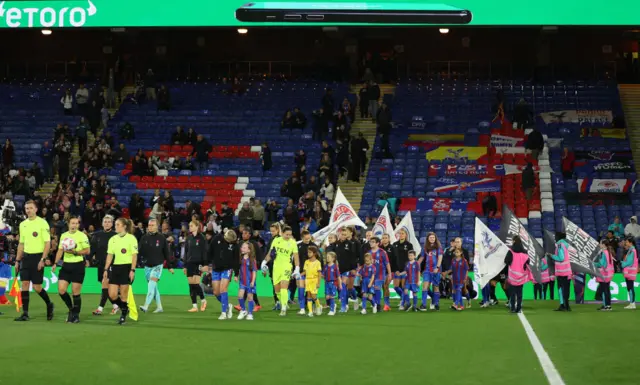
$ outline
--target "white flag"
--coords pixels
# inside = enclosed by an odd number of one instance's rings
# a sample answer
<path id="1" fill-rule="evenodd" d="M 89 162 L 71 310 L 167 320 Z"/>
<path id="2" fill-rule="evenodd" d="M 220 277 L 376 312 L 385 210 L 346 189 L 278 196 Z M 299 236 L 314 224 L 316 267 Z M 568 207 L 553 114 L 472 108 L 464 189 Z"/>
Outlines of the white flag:
<path id="1" fill-rule="evenodd" d="M 420 254 L 422 250 L 420 242 L 415 233 L 413 224 L 411 216 L 411 212 L 407 212 L 407 213 L 400 223 L 399 223 L 394 232 L 395 236 L 392 240 L 394 244 L 399 238 L 400 230 L 404 229 L 407 234 L 407 241 L 411 243 L 416 254 L 416 256 Z"/>
<path id="2" fill-rule="evenodd" d="M 338 188 L 335 199 L 329 225 L 313 234 L 312 236 L 316 244 L 322 244 L 328 236 L 329 234 L 336 233 L 343 227 L 353 226 L 365 228 L 366 226 L 359 217 L 348 201 L 346 199 L 340 189 Z"/>
<path id="3" fill-rule="evenodd" d="M 475 220 L 475 236 L 474 259 L 474 274 L 475 280 L 482 289 L 489 281 L 501 272 L 505 266 L 504 260 L 509 249 L 482 221 L 477 218 Z"/>
<path id="4" fill-rule="evenodd" d="M 386 203 L 372 230 L 374 237 L 382 238 L 383 234 L 388 234 L 391 242 L 395 242 L 395 237 L 393 229 L 391 222 L 391 218 L 388 211 Z"/>

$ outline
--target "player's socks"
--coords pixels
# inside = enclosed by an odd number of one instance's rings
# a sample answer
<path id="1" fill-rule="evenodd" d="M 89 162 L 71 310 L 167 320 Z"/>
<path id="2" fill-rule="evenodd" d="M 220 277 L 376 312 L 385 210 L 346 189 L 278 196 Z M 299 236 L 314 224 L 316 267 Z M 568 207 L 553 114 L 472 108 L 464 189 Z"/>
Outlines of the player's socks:
<path id="1" fill-rule="evenodd" d="M 422 293 L 422 304 L 423 306 L 427 306 L 427 290 L 423 290 Z"/>
<path id="2" fill-rule="evenodd" d="M 490 285 L 488 284 L 489 285 L 484 285 L 486 286 L 482 288 L 482 294 L 483 300 L 482 298 L 483 303 L 488 303 L 490 299 Z"/>
<path id="3" fill-rule="evenodd" d="M 228 311 L 228 305 L 229 307 L 228 300 L 228 293 L 226 292 L 222 293 L 221 292 L 222 312 L 225 313 Z"/>
<path id="4" fill-rule="evenodd" d="M 221 296 L 219 293 L 217 296 L 216 294 L 216 299 L 221 303 L 222 301 Z"/>
<path id="5" fill-rule="evenodd" d="M 374 289 L 374 302 L 376 306 L 380 306 L 381 294 L 381 290 L 377 289 Z"/>
<path id="6" fill-rule="evenodd" d="M 99 307 L 99 308 L 103 309 L 106 304 L 108 297 L 108 290 L 107 288 L 103 288 L 101 292 L 101 297 Z"/>
<path id="7" fill-rule="evenodd" d="M 434 297 L 434 293 L 430 288 L 428 291 L 427 289 L 427 293 L 429 297 L 433 298 Z"/>
<path id="8" fill-rule="evenodd" d="M 319 308 L 323 307 L 322 306 L 320 301 L 317 297 L 314 301 L 315 305 Z"/>
<path id="9" fill-rule="evenodd" d="M 434 292 L 432 298 L 432 302 L 435 306 L 439 306 L 440 296 L 440 292 Z"/>
<path id="10" fill-rule="evenodd" d="M 144 309 L 148 308 L 156 294 L 156 292 L 157 282 L 153 280 L 149 280 L 148 285 L 148 290 L 144 305 Z"/>
<path id="11" fill-rule="evenodd" d="M 69 310 L 70 311 L 71 311 L 73 307 L 72 300 L 70 296 L 67 292 L 64 293 L 59 295 Z"/>
<path id="12" fill-rule="evenodd" d="M 47 305 L 51 302 L 47 292 L 45 291 L 47 290 L 42 289 L 38 294 Z"/>
<path id="13" fill-rule="evenodd" d="M 413 298 L 413 307 L 416 308 L 417 308 L 417 306 L 418 300 L 416 295 L 414 295 Z M 409 303 L 409 299 L 407 294 L 407 304 Z"/>
<path id="14" fill-rule="evenodd" d="M 343 283 L 340 290 L 340 295 L 341 307 L 344 308 L 347 306 L 347 289 L 346 284 Z"/>
<path id="15" fill-rule="evenodd" d="M 195 306 L 197 306 L 197 297 L 196 292 L 194 286 L 196 285 L 192 284 L 189 284 L 190 295 L 192 303 Z"/>
<path id="16" fill-rule="evenodd" d="M 309 313 L 313 313 L 313 301 L 310 297 L 307 301 L 307 308 L 309 312 Z"/>
<path id="17" fill-rule="evenodd" d="M 121 306 L 121 314 L 122 316 L 126 316 L 129 314 L 128 303 L 129 302 L 123 301 L 121 299 L 120 304 L 121 302 L 120 308 Z"/>
<path id="18" fill-rule="evenodd" d="M 162 309 L 161 297 L 160 294 L 159 289 L 156 282 L 155 293 L 155 297 L 156 305 L 158 309 Z"/>
<path id="19" fill-rule="evenodd" d="M 305 305 L 305 289 L 303 288 L 298 288 L 298 301 L 300 309 L 304 309 Z"/>
<path id="20" fill-rule="evenodd" d="M 246 310 L 245 305 L 245 299 L 243 298 L 239 298 L 239 304 L 243 312 L 244 311 Z"/>
<path id="21" fill-rule="evenodd" d="M 81 309 L 82 302 L 81 295 L 74 295 L 73 298 L 73 312 L 77 315 L 80 313 Z"/>
<path id="22" fill-rule="evenodd" d="M 498 302 L 497 301 L 496 292 L 496 287 L 490 284 L 490 296 L 491 300 Z"/>
<path id="23" fill-rule="evenodd" d="M 285 286 L 285 288 L 281 288 L 280 293 L 280 300 L 281 306 L 286 307 L 288 306 L 288 302 L 289 296 L 288 290 Z"/>
<path id="24" fill-rule="evenodd" d="M 385 296 L 384 299 L 384 303 L 386 306 L 390 306 L 390 298 L 389 296 Z"/>
<path id="25" fill-rule="evenodd" d="M 248 314 L 253 314 L 254 306 L 254 302 L 255 301 L 251 300 L 249 301 L 248 302 Z"/>
<path id="26" fill-rule="evenodd" d="M 410 304 L 410 302 L 409 293 L 404 293 L 402 297 L 402 301 L 403 307 L 406 304 Z M 417 296 L 414 296 L 414 302 L 417 301 Z"/>
<path id="27" fill-rule="evenodd" d="M 254 295 L 254 301 L 256 306 L 260 306 L 260 304 L 259 297 L 256 295 L 258 294 Z"/>
<path id="28" fill-rule="evenodd" d="M 367 298 L 368 297 L 364 296 L 362 298 L 362 304 L 361 306 L 363 310 L 366 310 L 367 304 Z M 373 306 L 373 303 L 372 304 Z"/>
<path id="29" fill-rule="evenodd" d="M 401 301 L 403 305 L 404 303 L 404 293 L 401 287 L 394 287 L 394 289 L 399 298 L 401 298 Z"/>
<path id="30" fill-rule="evenodd" d="M 350 290 L 350 297 L 353 299 L 357 299 L 357 291 L 355 287 L 351 289 Z"/>
<path id="31" fill-rule="evenodd" d="M 196 284 L 195 286 L 196 290 L 196 294 L 200 297 L 201 300 L 205 300 L 205 297 L 203 288 L 200 284 Z M 228 302 L 228 298 L 227 296 L 227 300 Z"/>

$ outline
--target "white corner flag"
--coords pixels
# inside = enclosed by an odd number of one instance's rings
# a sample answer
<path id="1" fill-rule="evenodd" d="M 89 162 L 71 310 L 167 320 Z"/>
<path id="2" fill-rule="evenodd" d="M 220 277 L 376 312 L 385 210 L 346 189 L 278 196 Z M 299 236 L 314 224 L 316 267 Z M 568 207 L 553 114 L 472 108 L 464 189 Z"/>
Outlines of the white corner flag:
<path id="1" fill-rule="evenodd" d="M 475 225 L 474 270 L 474 276 L 475 280 L 482 289 L 489 281 L 501 272 L 505 266 L 504 260 L 509 249 L 482 221 L 476 218 Z"/>
<path id="2" fill-rule="evenodd" d="M 387 205 L 385 205 L 372 230 L 374 237 L 382 238 L 383 234 L 388 234 L 392 243 L 395 242 L 395 236 L 393 228 L 391 222 L 391 218 L 389 214 Z"/>
<path id="3" fill-rule="evenodd" d="M 363 228 L 367 227 L 358 216 L 339 188 L 337 189 L 333 208 L 331 214 L 329 225 L 313 234 L 312 236 L 316 244 L 320 244 L 327 238 L 329 234 L 337 232 L 341 227 L 354 226 Z"/>
<path id="4" fill-rule="evenodd" d="M 407 213 L 402 220 L 398 225 L 394 231 L 395 237 L 392 238 L 392 242 L 395 243 L 399 238 L 399 234 L 400 230 L 405 230 L 407 234 L 407 241 L 411 243 L 416 254 L 416 256 L 420 254 L 422 250 L 420 242 L 415 233 L 413 224 L 411 216 L 411 212 L 407 212 Z"/>

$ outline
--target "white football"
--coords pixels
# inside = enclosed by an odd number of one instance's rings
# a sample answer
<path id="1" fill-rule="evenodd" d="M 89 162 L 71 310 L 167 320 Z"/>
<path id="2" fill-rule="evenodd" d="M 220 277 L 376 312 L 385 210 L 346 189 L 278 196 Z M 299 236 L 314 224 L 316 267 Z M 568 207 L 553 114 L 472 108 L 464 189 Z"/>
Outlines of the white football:
<path id="1" fill-rule="evenodd" d="M 62 246 L 63 250 L 68 251 L 72 250 L 76 248 L 76 243 L 74 239 L 72 238 L 65 238 L 62 242 Z"/>

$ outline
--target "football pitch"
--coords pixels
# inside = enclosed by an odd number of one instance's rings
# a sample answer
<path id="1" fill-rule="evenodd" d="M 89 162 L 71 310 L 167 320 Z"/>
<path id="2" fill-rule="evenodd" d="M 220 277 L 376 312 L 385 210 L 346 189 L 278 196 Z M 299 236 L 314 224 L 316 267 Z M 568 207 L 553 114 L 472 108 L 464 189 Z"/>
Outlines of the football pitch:
<path id="1" fill-rule="evenodd" d="M 312 318 L 296 315 L 297 304 L 285 318 L 270 310 L 272 304 L 264 297 L 263 310 L 255 314 L 255 321 L 235 320 L 218 321 L 220 307 L 214 297 L 208 297 L 209 307 L 205 313 L 188 313 L 190 298 L 180 296 L 163 296 L 163 314 L 140 313 L 139 322 L 129 320 L 125 326 L 116 325 L 117 317 L 107 314 L 98 317 L 90 315 L 100 297 L 94 295 L 84 295 L 81 324 L 65 324 L 66 308 L 57 295 L 52 295 L 56 305 L 55 319 L 47 323 L 43 302 L 32 293 L 30 322 L 14 323 L 15 308 L 8 306 L 0 308 L 5 314 L 0 317 L 2 336 L 2 364 L 0 368 L 0 384 L 161 384 L 190 383 L 255 384 L 373 384 L 392 383 L 415 384 L 548 384 L 547 378 L 517 315 L 509 314 L 502 304 L 483 310 L 476 301 L 471 308 L 458 313 L 448 309 L 450 302 L 443 300 L 441 312 L 407 313 L 394 310 L 388 313 L 362 315 L 354 311 L 330 317 L 325 314 Z M 565 384 L 571 385 L 600 384 L 637 384 L 638 312 L 621 309 L 624 305 L 614 304 L 614 312 L 596 312 L 596 305 L 574 305 L 571 313 L 553 313 L 557 301 L 524 301 L 524 313 Z M 135 296 L 139 306 L 144 300 L 143 296 Z"/>

